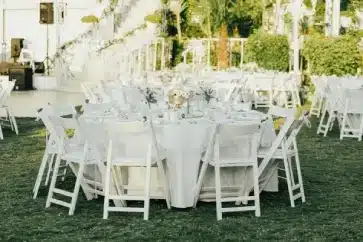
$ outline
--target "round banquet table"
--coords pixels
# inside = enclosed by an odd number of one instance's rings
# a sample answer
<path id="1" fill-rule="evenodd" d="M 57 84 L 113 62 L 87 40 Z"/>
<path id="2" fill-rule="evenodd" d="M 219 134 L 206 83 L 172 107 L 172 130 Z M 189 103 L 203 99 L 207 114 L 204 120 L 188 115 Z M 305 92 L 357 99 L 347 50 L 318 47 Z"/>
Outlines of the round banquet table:
<path id="1" fill-rule="evenodd" d="M 213 123 L 200 119 L 201 120 L 190 122 L 183 122 L 163 124 L 162 137 L 157 138 L 165 152 L 167 173 L 171 198 L 171 207 L 182 208 L 192 207 L 194 202 L 195 192 L 202 155 L 206 148 L 213 127 Z M 222 196 L 224 192 L 229 195 L 237 193 L 244 185 L 252 179 L 250 170 L 246 170 L 246 168 L 235 168 L 226 168 L 221 170 Z M 144 169 L 140 168 L 129 168 L 127 173 L 128 189 L 128 194 L 137 195 L 144 191 L 140 190 L 144 183 Z M 215 201 L 214 186 L 215 182 L 214 177 L 214 169 L 208 168 L 203 184 L 202 192 L 199 199 L 205 201 Z M 262 123 L 260 145 L 264 147 L 270 147 L 276 136 L 272 122 L 268 120 Z M 152 173 L 151 186 L 151 197 L 158 198 L 162 196 L 162 183 L 155 168 Z M 277 171 L 272 177 L 264 188 L 265 191 L 273 192 L 278 191 L 278 182 Z"/>

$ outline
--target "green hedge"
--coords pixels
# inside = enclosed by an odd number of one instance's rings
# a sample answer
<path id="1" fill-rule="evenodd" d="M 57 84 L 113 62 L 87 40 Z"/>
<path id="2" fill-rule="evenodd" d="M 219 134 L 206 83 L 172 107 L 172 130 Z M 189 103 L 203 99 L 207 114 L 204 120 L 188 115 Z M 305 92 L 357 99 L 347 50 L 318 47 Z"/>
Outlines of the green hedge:
<path id="1" fill-rule="evenodd" d="M 272 70 L 287 71 L 289 67 L 289 43 L 287 37 L 283 35 L 273 35 L 265 33 L 259 31 L 253 34 L 249 37 L 245 46 L 245 63 L 252 62 L 256 62 L 261 68 Z"/>
<path id="2" fill-rule="evenodd" d="M 357 73 L 357 69 L 361 66 L 361 57 L 360 52 L 358 46 L 358 39 L 350 36 L 345 36 L 337 38 L 330 38 L 319 36 L 312 36 L 304 42 L 303 55 L 308 61 L 310 66 L 310 70 L 311 74 L 318 75 L 334 75 L 341 76 L 349 74 L 354 75 Z"/>

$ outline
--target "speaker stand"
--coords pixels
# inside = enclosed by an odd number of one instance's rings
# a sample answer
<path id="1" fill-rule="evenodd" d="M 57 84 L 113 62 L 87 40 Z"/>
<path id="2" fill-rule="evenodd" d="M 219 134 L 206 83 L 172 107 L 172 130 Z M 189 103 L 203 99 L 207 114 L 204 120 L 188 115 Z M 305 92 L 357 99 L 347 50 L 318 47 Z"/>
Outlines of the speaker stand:
<path id="1" fill-rule="evenodd" d="M 54 64 L 50 57 L 49 56 L 49 25 L 47 22 L 46 27 L 46 56 L 43 62 L 45 67 L 45 72 L 48 77 L 50 74 L 50 66 Z"/>

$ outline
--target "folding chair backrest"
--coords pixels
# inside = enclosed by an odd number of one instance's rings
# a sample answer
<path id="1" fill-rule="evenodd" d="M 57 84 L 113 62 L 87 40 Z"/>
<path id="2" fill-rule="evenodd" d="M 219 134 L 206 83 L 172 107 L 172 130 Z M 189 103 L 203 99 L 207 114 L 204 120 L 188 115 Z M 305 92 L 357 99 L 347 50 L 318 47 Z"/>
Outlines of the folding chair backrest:
<path id="1" fill-rule="evenodd" d="M 104 125 L 103 120 L 99 118 L 94 119 L 85 117 L 79 117 L 79 133 L 81 137 L 88 145 L 89 149 L 88 153 L 88 157 L 92 157 L 92 158 L 100 161 L 101 160 L 106 157 L 107 151 L 107 143 L 108 141 L 107 130 Z"/>
<path id="2" fill-rule="evenodd" d="M 237 83 L 216 83 L 216 91 L 217 99 L 221 102 L 229 102 L 232 98 L 233 93 L 235 90 L 237 85 L 235 84 Z"/>
<path id="3" fill-rule="evenodd" d="M 107 117 L 117 117 L 118 113 L 118 112 L 113 106 L 111 103 L 97 103 L 99 104 L 91 103 L 85 103 L 83 106 L 83 114 L 82 116 L 90 118 L 95 118 L 100 117 L 98 118 Z"/>
<path id="4" fill-rule="evenodd" d="M 260 122 L 249 122 L 231 123 L 219 124 L 218 125 L 216 132 L 215 142 L 214 147 L 214 159 L 216 163 L 222 164 L 227 162 L 230 163 L 237 163 L 248 161 L 257 161 L 257 152 L 259 144 L 260 134 Z"/>
<path id="5" fill-rule="evenodd" d="M 251 83 L 251 84 L 257 92 L 258 91 L 269 91 L 272 89 L 273 83 L 275 78 L 273 74 L 263 73 L 265 74 L 262 74 L 254 75 L 253 79 L 253 83 Z"/>
<path id="6" fill-rule="evenodd" d="M 49 103 L 46 107 L 43 108 L 43 111 L 45 111 L 49 113 L 50 114 L 61 117 L 70 116 L 73 118 L 76 117 L 77 113 L 77 112 L 74 106 L 70 105 L 53 105 Z"/>
<path id="7" fill-rule="evenodd" d="M 146 158 L 153 156 L 155 157 L 158 153 L 158 147 L 153 127 L 150 121 L 143 122 L 143 121 L 122 122 L 112 121 L 106 121 L 104 126 L 107 126 L 109 140 L 112 141 L 112 157 L 121 157 L 124 159 L 131 161 L 137 161 L 146 162 Z"/>
<path id="8" fill-rule="evenodd" d="M 294 120 L 294 121 L 288 130 L 286 136 L 287 137 L 285 142 L 284 143 L 285 147 L 289 147 L 294 140 L 295 140 L 301 129 L 304 125 L 308 127 L 309 128 L 311 128 L 311 124 L 309 120 L 309 116 L 308 112 L 304 111 L 298 120 Z"/>
<path id="9" fill-rule="evenodd" d="M 86 82 L 81 84 L 81 87 L 87 99 L 92 103 L 100 103 L 107 102 L 110 100 L 104 92 L 101 83 L 94 83 Z"/>
<path id="10" fill-rule="evenodd" d="M 296 112 L 296 108 L 289 109 L 277 107 L 271 107 L 268 113 L 269 117 L 276 116 L 280 117 L 284 119 L 284 123 L 280 128 L 279 132 L 272 144 L 269 151 L 267 153 L 264 158 L 259 167 L 260 173 L 261 174 L 267 166 L 273 156 L 277 150 L 282 144 L 285 138 L 286 140 L 286 135 L 288 131 L 293 123 L 295 119 Z"/>
<path id="11" fill-rule="evenodd" d="M 44 124 L 50 126 L 50 131 L 49 129 L 50 135 L 50 140 L 55 142 L 61 148 L 65 150 L 65 152 L 68 148 L 64 146 L 65 142 L 68 138 L 67 134 L 66 133 L 66 127 L 64 127 L 64 123 L 61 117 L 56 116 L 52 115 L 49 115 L 46 113 L 43 114 L 48 116 L 48 118 L 45 117 L 41 115 L 40 116 L 42 119 Z"/>
<path id="12" fill-rule="evenodd" d="M 347 113 L 362 114 L 363 114 L 363 89 L 359 89 L 355 90 L 347 89 L 349 90 L 345 90 L 344 96 L 345 102 L 344 101 L 345 106 L 345 110 Z"/>

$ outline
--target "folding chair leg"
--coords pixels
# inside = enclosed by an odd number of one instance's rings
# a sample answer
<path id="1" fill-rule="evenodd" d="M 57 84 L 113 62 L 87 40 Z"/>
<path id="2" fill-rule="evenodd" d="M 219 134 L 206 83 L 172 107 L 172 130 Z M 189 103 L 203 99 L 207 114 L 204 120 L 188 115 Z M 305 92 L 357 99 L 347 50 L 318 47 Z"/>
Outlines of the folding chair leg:
<path id="1" fill-rule="evenodd" d="M 287 182 L 289 195 L 290 199 L 291 207 L 295 207 L 295 202 L 294 202 L 292 186 L 291 179 L 290 170 L 288 162 L 286 157 L 285 156 L 283 160 L 284 163 L 284 167 L 286 175 L 286 180 Z"/>
<path id="2" fill-rule="evenodd" d="M 347 114 L 345 113 L 344 112 L 343 119 L 340 131 L 340 140 L 343 140 L 345 131 L 346 124 Z"/>
<path id="3" fill-rule="evenodd" d="M 198 202 L 199 196 L 201 191 L 203 180 L 207 170 L 208 166 L 208 162 L 204 161 L 202 165 L 198 179 L 196 186 L 195 192 L 194 205 L 193 207 L 195 208 Z"/>
<path id="4" fill-rule="evenodd" d="M 52 176 L 51 183 L 49 188 L 48 195 L 46 203 L 46 208 L 50 207 L 51 203 L 51 199 L 53 198 L 53 189 L 55 188 L 57 177 L 58 172 L 61 160 L 61 156 L 59 155 L 58 155 L 56 160 Z"/>
<path id="5" fill-rule="evenodd" d="M 319 133 L 323 132 L 324 122 L 325 117 L 327 114 L 327 107 L 325 106 L 321 117 L 320 120 L 317 132 L 317 134 L 321 134 Z"/>
<path id="6" fill-rule="evenodd" d="M 6 113 L 7 117 L 6 117 L 10 124 L 11 130 L 14 131 L 14 128 L 11 117 L 8 107 L 6 107 Z"/>
<path id="7" fill-rule="evenodd" d="M 4 138 L 2 129 L 1 124 L 0 122 L 0 139 L 3 140 Z"/>
<path id="8" fill-rule="evenodd" d="M 111 160 L 108 159 L 107 162 L 105 172 L 105 176 L 104 195 L 104 202 L 103 215 L 103 219 L 108 219 L 109 211 L 109 200 L 110 192 L 111 174 Z M 108 157 L 111 157 L 112 151 L 111 144 L 108 150 Z"/>
<path id="9" fill-rule="evenodd" d="M 242 196 L 243 194 L 247 192 L 248 188 L 247 190 L 248 184 L 247 185 L 248 173 L 248 167 L 244 167 L 244 183 L 243 181 L 244 187 L 237 193 Z M 247 200 L 237 200 L 235 204 L 236 206 L 240 206 L 241 204 L 241 203 L 245 205 L 249 204 Z"/>
<path id="10" fill-rule="evenodd" d="M 11 124 L 12 128 L 18 136 L 18 134 L 19 134 L 17 125 L 15 117 L 12 112 L 12 111 L 8 106 L 7 110 L 9 115 L 9 120 Z"/>
<path id="11" fill-rule="evenodd" d="M 64 170 L 62 176 L 62 181 L 65 181 L 65 178 L 67 173 L 68 167 L 68 163 L 66 162 Z"/>
<path id="12" fill-rule="evenodd" d="M 321 97 L 320 96 L 318 103 L 319 104 L 318 108 L 319 112 L 318 110 L 318 116 L 317 116 L 319 119 L 321 112 L 322 108 L 324 99 Z"/>
<path id="13" fill-rule="evenodd" d="M 259 171 L 257 163 L 253 165 L 253 171 L 254 189 L 254 193 L 255 201 L 254 199 L 255 207 L 255 215 L 256 217 L 260 217 L 261 216 L 260 205 L 260 198 L 259 181 Z"/>
<path id="14" fill-rule="evenodd" d="M 292 157 L 289 156 L 288 158 L 287 156 L 287 160 L 289 167 L 291 179 L 292 188 L 293 187 L 295 186 L 295 179 L 293 171 L 292 162 Z"/>
<path id="15" fill-rule="evenodd" d="M 149 218 L 150 200 L 150 191 L 151 173 L 151 164 L 149 163 L 146 168 L 145 186 L 145 192 L 144 209 L 144 220 L 148 220 Z"/>
<path id="16" fill-rule="evenodd" d="M 295 158 L 297 172 L 299 185 L 300 185 L 300 190 L 302 202 L 304 203 L 306 200 L 304 191 L 303 182 L 301 169 L 299 155 L 297 151 Z M 296 141 L 294 141 L 294 146 L 297 147 Z"/>
<path id="17" fill-rule="evenodd" d="M 333 114 L 331 119 L 330 120 L 330 126 L 329 131 L 332 131 L 335 123 L 336 118 L 335 114 Z"/>
<path id="18" fill-rule="evenodd" d="M 49 154 L 48 156 L 47 150 L 46 150 L 43 156 L 41 163 L 36 180 L 33 190 L 33 199 L 36 199 L 38 194 L 39 188 L 40 187 L 44 172 L 49 159 Z"/>
<path id="19" fill-rule="evenodd" d="M 220 173 L 220 169 L 219 165 L 216 165 L 215 168 L 215 180 L 216 198 L 216 206 L 217 220 L 222 220 L 222 206 L 221 197 L 222 199 L 221 190 L 221 182 L 220 177 L 221 179 Z"/>
<path id="20" fill-rule="evenodd" d="M 83 178 L 84 166 L 85 166 L 83 161 L 79 164 L 79 168 L 75 185 L 72 197 L 70 210 L 69 211 L 69 215 L 73 215 L 75 210 L 76 203 L 77 201 L 80 188 L 81 183 Z M 54 177 L 54 174 L 53 175 Z"/>
<path id="21" fill-rule="evenodd" d="M 52 154 L 51 158 L 52 159 L 48 160 L 47 164 L 48 162 L 48 169 L 46 178 L 45 182 L 45 186 L 47 186 L 49 181 L 50 175 L 53 168 L 55 154 Z M 48 155 L 49 157 L 49 154 Z"/>
<path id="22" fill-rule="evenodd" d="M 167 207 L 169 209 L 171 209 L 170 195 L 170 191 L 168 178 L 166 173 L 165 170 L 164 165 L 163 167 L 161 162 L 157 164 L 159 172 L 159 173 L 162 177 L 163 183 L 164 196 L 166 201 Z"/>
<path id="23" fill-rule="evenodd" d="M 362 116 L 359 130 L 359 134 L 358 141 L 362 141 L 363 129 L 363 118 Z"/>

